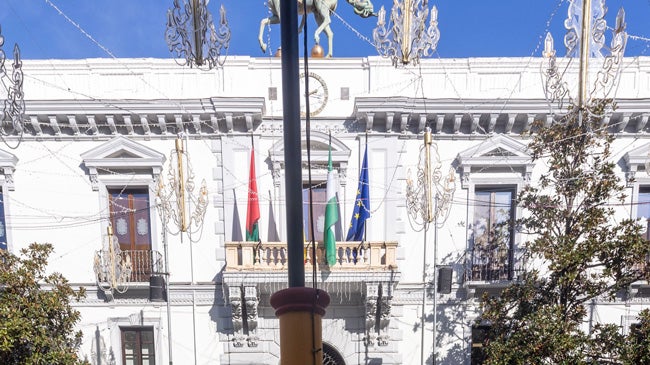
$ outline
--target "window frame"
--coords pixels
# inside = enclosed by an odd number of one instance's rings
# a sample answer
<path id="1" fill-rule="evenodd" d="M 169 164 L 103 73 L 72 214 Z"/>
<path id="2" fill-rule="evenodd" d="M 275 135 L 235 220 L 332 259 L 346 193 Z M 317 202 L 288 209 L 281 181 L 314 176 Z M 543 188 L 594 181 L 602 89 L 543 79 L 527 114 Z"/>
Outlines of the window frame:
<path id="1" fill-rule="evenodd" d="M 634 195 L 633 200 L 635 203 L 633 204 L 634 208 L 633 217 L 635 219 L 642 219 L 639 216 L 639 211 L 640 203 L 641 199 L 640 198 L 641 194 L 648 194 L 648 198 L 650 197 L 650 184 L 639 184 L 637 187 L 637 193 Z M 646 218 L 645 223 L 643 220 L 639 220 L 639 224 L 643 226 L 644 235 L 647 240 L 650 240 L 650 229 L 648 229 L 650 226 L 650 213 Z M 650 212 L 650 199 L 648 200 L 647 204 L 649 205 L 648 209 Z"/>
<path id="2" fill-rule="evenodd" d="M 107 318 L 110 342 L 109 347 L 122 350 L 122 341 L 121 328 L 126 327 L 149 327 L 153 328 L 155 353 L 155 360 L 157 364 L 163 364 L 165 359 L 165 350 L 167 345 L 161 335 L 161 330 L 163 323 L 161 318 L 157 317 L 147 317 L 142 311 L 136 311 L 127 316 L 113 317 Z M 122 355 L 115 354 L 117 365 L 125 365 L 122 361 Z"/>
<path id="3" fill-rule="evenodd" d="M 491 329 L 491 326 L 486 324 L 476 324 L 471 326 L 470 337 L 470 365 L 480 365 L 484 363 L 486 354 L 485 353 L 484 345 L 485 341 L 489 339 L 489 333 Z"/>
<path id="4" fill-rule="evenodd" d="M 0 242 L 0 250 L 12 251 L 11 236 L 11 232 L 8 228 L 8 224 L 12 223 L 6 218 L 10 216 L 10 204 L 7 198 L 8 192 L 16 190 L 15 189 L 13 176 L 18 159 L 15 155 L 0 149 L 0 205 L 2 205 L 0 213 L 2 213 L 0 220 L 4 227 L 4 236 L 5 240 L 4 245 Z"/>
<path id="5" fill-rule="evenodd" d="M 489 184 L 485 185 L 475 185 L 471 201 L 470 199 L 473 210 L 471 225 L 472 228 L 470 233 L 471 237 L 471 249 L 472 253 L 471 258 L 472 271 L 475 264 L 476 240 L 475 228 L 477 210 L 476 208 L 479 202 L 477 193 L 486 192 L 493 194 L 500 191 L 510 193 L 510 210 L 508 219 L 509 223 L 509 237 L 507 245 L 507 260 L 504 264 L 507 266 L 506 279 L 501 278 L 497 273 L 497 279 L 490 278 L 474 279 L 473 280 L 485 281 L 504 280 L 513 280 L 516 265 L 515 258 L 515 251 L 517 247 L 515 243 L 516 232 L 515 227 L 515 222 L 517 215 L 517 207 L 516 203 L 517 191 L 516 185 L 506 184 Z M 492 210 L 491 205 L 488 209 Z"/>
<path id="6" fill-rule="evenodd" d="M 467 216 L 466 245 L 467 253 L 474 248 L 471 246 L 474 227 L 475 208 L 473 202 L 475 198 L 477 189 L 488 187 L 507 187 L 514 190 L 513 198 L 517 197 L 524 187 L 531 182 L 534 165 L 526 144 L 505 135 L 499 134 L 490 137 L 467 149 L 460 152 L 457 156 L 456 161 L 461 174 L 461 187 L 467 191 Z M 511 242 L 512 246 L 511 253 L 513 257 L 509 275 L 513 275 L 517 268 L 525 265 L 525 261 L 519 261 L 520 243 L 523 235 L 515 228 L 512 232 Z M 522 216 L 523 210 L 519 205 L 515 205 L 511 213 L 513 221 Z M 466 261 L 466 279 L 471 279 L 471 262 Z M 495 154 L 495 150 L 500 152 Z"/>
<path id="7" fill-rule="evenodd" d="M 630 198 L 630 218 L 635 219 L 638 215 L 638 198 L 640 190 L 645 187 L 650 188 L 650 173 L 647 169 L 650 165 L 646 165 L 650 151 L 650 143 L 646 143 L 631 150 L 624 155 L 623 159 L 627 169 L 625 172 L 626 186 L 631 189 Z"/>
<path id="8" fill-rule="evenodd" d="M 134 189 L 140 189 L 147 190 L 150 199 L 149 210 L 149 215 L 151 246 L 151 251 L 158 251 L 158 241 L 160 225 L 153 223 L 159 220 L 159 213 L 155 204 L 151 204 L 151 200 L 155 195 L 158 179 L 162 171 L 166 159 L 165 155 L 155 150 L 122 136 L 118 136 L 80 155 L 89 176 L 91 188 L 98 193 L 99 205 L 110 215 L 109 190 Z M 101 235 L 104 235 L 111 219 L 102 219 L 100 226 Z"/>
<path id="9" fill-rule="evenodd" d="M 321 184 L 319 183 L 312 184 L 311 191 L 312 189 L 314 200 L 314 207 L 313 211 L 316 218 L 317 218 L 321 212 L 324 217 L 325 213 L 325 209 L 327 202 L 326 182 Z M 309 198 L 310 190 L 310 186 L 305 183 L 302 189 L 302 200 L 303 222 L 303 228 L 306 243 L 311 241 L 310 216 Z M 315 218 L 314 222 L 315 242 L 322 243 L 324 238 L 324 230 L 321 232 L 318 231 L 320 222 Z M 340 225 L 340 221 L 336 223 Z M 324 199 L 319 199 L 320 196 Z"/>
<path id="10" fill-rule="evenodd" d="M 0 238 L 0 250 L 4 250 L 9 251 L 9 242 L 8 238 L 9 230 L 7 229 L 6 218 L 6 208 L 5 189 L 3 185 L 0 189 L 0 223 L 2 226 L 0 230 L 4 234 Z"/>
<path id="11" fill-rule="evenodd" d="M 329 149 L 331 145 L 331 155 L 333 168 L 337 175 L 337 185 L 336 189 L 339 199 L 339 215 L 345 219 L 345 206 L 340 205 L 340 201 L 345 201 L 346 179 L 351 150 L 345 143 L 334 137 L 330 138 L 329 134 L 317 131 L 313 131 L 311 135 L 311 160 L 312 166 L 311 173 L 313 186 L 321 184 L 325 185 L 327 180 L 327 168 L 329 156 Z M 271 161 L 274 190 L 273 200 L 286 201 L 285 180 L 285 166 L 284 145 L 281 141 L 274 144 L 270 149 L 269 156 Z M 303 131 L 301 138 L 301 145 L 303 188 L 308 186 L 309 182 L 307 178 L 309 166 L 307 164 L 306 136 Z M 281 203 L 277 208 L 277 214 L 280 239 L 286 241 L 286 233 L 282 227 L 286 227 L 286 207 Z M 344 223 L 340 220 L 343 228 Z M 309 237 L 305 233 L 305 238 Z"/>
<path id="12" fill-rule="evenodd" d="M 126 342 L 126 332 L 136 332 L 136 339 L 134 348 L 138 354 L 134 365 L 143 365 L 143 360 L 142 351 L 143 349 L 142 332 L 150 332 L 152 339 L 151 343 L 153 350 L 153 352 L 148 359 L 153 361 L 149 365 L 156 365 L 156 348 L 155 331 L 153 326 L 120 326 L 120 343 L 122 364 L 127 365 Z"/>
<path id="13" fill-rule="evenodd" d="M 151 221 L 151 196 L 147 188 L 124 187 L 120 189 L 108 188 L 109 212 L 110 220 L 113 227 L 114 236 L 118 236 L 117 226 L 114 214 L 116 214 L 112 206 L 116 203 L 113 203 L 115 194 L 119 196 L 126 195 L 127 203 L 130 205 L 126 208 L 133 211 L 133 205 L 137 199 L 134 194 L 146 194 L 147 228 L 148 243 L 143 245 L 148 246 L 148 250 L 151 250 L 153 241 L 151 233 L 152 222 Z M 137 240 L 138 233 L 136 212 L 130 211 L 127 213 L 129 222 L 127 222 L 129 241 L 129 250 L 139 250 Z M 122 246 L 121 241 L 119 246 Z M 121 247 L 122 250 L 126 249 Z"/>

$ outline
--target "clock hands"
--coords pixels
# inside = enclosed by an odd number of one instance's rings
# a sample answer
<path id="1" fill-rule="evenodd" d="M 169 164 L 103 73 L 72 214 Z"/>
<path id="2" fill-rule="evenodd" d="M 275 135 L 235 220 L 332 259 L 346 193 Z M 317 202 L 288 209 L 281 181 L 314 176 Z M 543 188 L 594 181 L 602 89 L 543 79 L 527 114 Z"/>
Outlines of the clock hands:
<path id="1" fill-rule="evenodd" d="M 307 102 L 311 110 L 309 114 L 312 116 L 318 115 L 324 108 L 328 99 L 328 92 L 327 87 L 323 79 L 318 75 L 311 72 L 307 74 L 303 73 L 300 76 L 301 80 L 309 77 L 309 82 L 314 81 L 316 85 L 312 86 L 308 84 L 301 83 L 300 87 L 302 96 L 301 105 L 301 115 L 305 116 L 305 102 Z"/>

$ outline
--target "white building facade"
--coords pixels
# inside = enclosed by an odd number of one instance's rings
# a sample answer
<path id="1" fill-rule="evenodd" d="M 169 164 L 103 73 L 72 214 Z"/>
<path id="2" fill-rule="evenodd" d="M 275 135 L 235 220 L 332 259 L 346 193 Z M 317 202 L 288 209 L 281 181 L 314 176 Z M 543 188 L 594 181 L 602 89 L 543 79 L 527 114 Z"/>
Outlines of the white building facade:
<path id="1" fill-rule="evenodd" d="M 31 242 L 51 242 L 55 248 L 49 269 L 62 273 L 75 287 L 86 287 L 88 296 L 74 306 L 83 314 L 79 328 L 85 333 L 80 352 L 93 364 L 167 364 L 171 356 L 175 364 L 279 364 L 279 323 L 269 303 L 270 294 L 287 286 L 286 230 L 305 222 L 286 222 L 281 75 L 279 58 L 229 57 L 223 68 L 209 72 L 178 67 L 172 60 L 139 59 L 26 61 L 24 65 L 27 119 L 20 136 L 6 137 L 0 152 L 5 249 L 17 253 Z M 322 213 L 330 145 L 339 205 L 337 264 L 329 268 L 318 253 L 314 277 L 310 250 L 305 253 L 306 282 L 326 290 L 333 299 L 322 322 L 327 364 L 432 364 L 434 305 L 435 309 L 437 364 L 472 364 L 472 331 L 482 292 L 497 290 L 515 279 L 525 264 L 518 254 L 526 237 L 512 230 L 498 250 L 485 251 L 481 243 L 490 225 L 519 218 L 522 213 L 512 202 L 519 189 L 534 182 L 547 167 L 532 162 L 526 150 L 527 132 L 534 121 L 552 123 L 554 114 L 563 112 L 546 101 L 540 81 L 543 59 L 523 58 L 424 60 L 417 68 L 394 69 L 389 60 L 364 58 L 310 60 L 311 164 L 307 163 L 307 141 L 303 119 L 303 187 L 314 187 L 315 238 L 322 241 Z M 649 217 L 650 209 L 639 203 L 650 202 L 650 175 L 645 171 L 650 151 L 650 58 L 625 59 L 617 94 L 618 108 L 604 120 L 616 137 L 613 154 L 622 180 L 628 183 L 628 204 L 618 208 L 619 217 Z M 196 185 L 206 180 L 208 205 L 201 225 L 180 236 L 172 223 L 165 224 L 155 195 L 161 176 L 167 181 L 178 133 L 182 133 Z M 433 132 L 433 164 L 455 188 L 448 200 L 449 212 L 427 230 L 410 218 L 406 183 L 417 175 L 425 130 Z M 125 293 L 107 292 L 98 286 L 108 279 L 95 271 L 97 252 L 106 248 L 109 224 L 133 267 Z M 625 332 L 639 311 L 650 305 L 648 286 L 640 282 L 615 301 L 596 301 L 590 309 L 595 320 L 618 323 Z M 355 201 L 361 165 L 366 147 L 368 152 L 369 212 L 365 241 L 344 241 Z M 251 152 L 253 148 L 261 216 L 259 223 L 260 242 L 244 242 Z M 165 277 L 167 264 L 169 298 L 150 297 L 150 277 Z M 576 70 L 568 70 L 567 81 L 577 78 Z M 434 284 L 434 267 L 441 270 Z"/>

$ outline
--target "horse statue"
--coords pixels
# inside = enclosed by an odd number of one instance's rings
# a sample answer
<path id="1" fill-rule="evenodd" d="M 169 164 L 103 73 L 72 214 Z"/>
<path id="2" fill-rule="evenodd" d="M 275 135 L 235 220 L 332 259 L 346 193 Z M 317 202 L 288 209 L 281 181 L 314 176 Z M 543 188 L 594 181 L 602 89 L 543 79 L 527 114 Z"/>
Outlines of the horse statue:
<path id="1" fill-rule="evenodd" d="M 320 42 L 320 34 L 324 31 L 328 38 L 328 51 L 326 57 L 332 57 L 333 45 L 333 33 L 330 27 L 331 20 L 330 16 L 335 10 L 337 6 L 338 0 L 296 0 L 298 3 L 298 14 L 302 16 L 298 32 L 301 32 L 305 24 L 306 16 L 304 12 L 303 1 L 306 2 L 307 13 L 313 13 L 318 26 L 314 33 L 314 39 L 317 46 Z M 260 23 L 259 38 L 259 43 L 263 52 L 266 52 L 267 46 L 263 39 L 265 26 L 269 24 L 276 24 L 280 23 L 280 0 L 268 0 L 267 5 L 272 14 L 270 17 L 262 19 Z M 355 14 L 365 18 L 376 15 L 373 9 L 373 5 L 370 0 L 346 0 L 349 4 L 353 6 Z"/>

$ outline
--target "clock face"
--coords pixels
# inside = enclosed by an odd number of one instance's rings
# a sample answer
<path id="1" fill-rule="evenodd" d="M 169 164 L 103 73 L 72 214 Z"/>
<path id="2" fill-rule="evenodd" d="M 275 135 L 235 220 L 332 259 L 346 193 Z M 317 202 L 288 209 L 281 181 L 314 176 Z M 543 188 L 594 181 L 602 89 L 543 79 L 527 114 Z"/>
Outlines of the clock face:
<path id="1" fill-rule="evenodd" d="M 305 95 L 308 95 L 310 116 L 315 116 L 322 112 L 326 105 L 328 100 L 328 90 L 325 81 L 318 75 L 312 72 L 307 75 L 309 91 L 305 92 L 305 73 L 300 73 L 300 87 L 301 109 L 301 116 L 306 116 L 305 99 Z"/>

